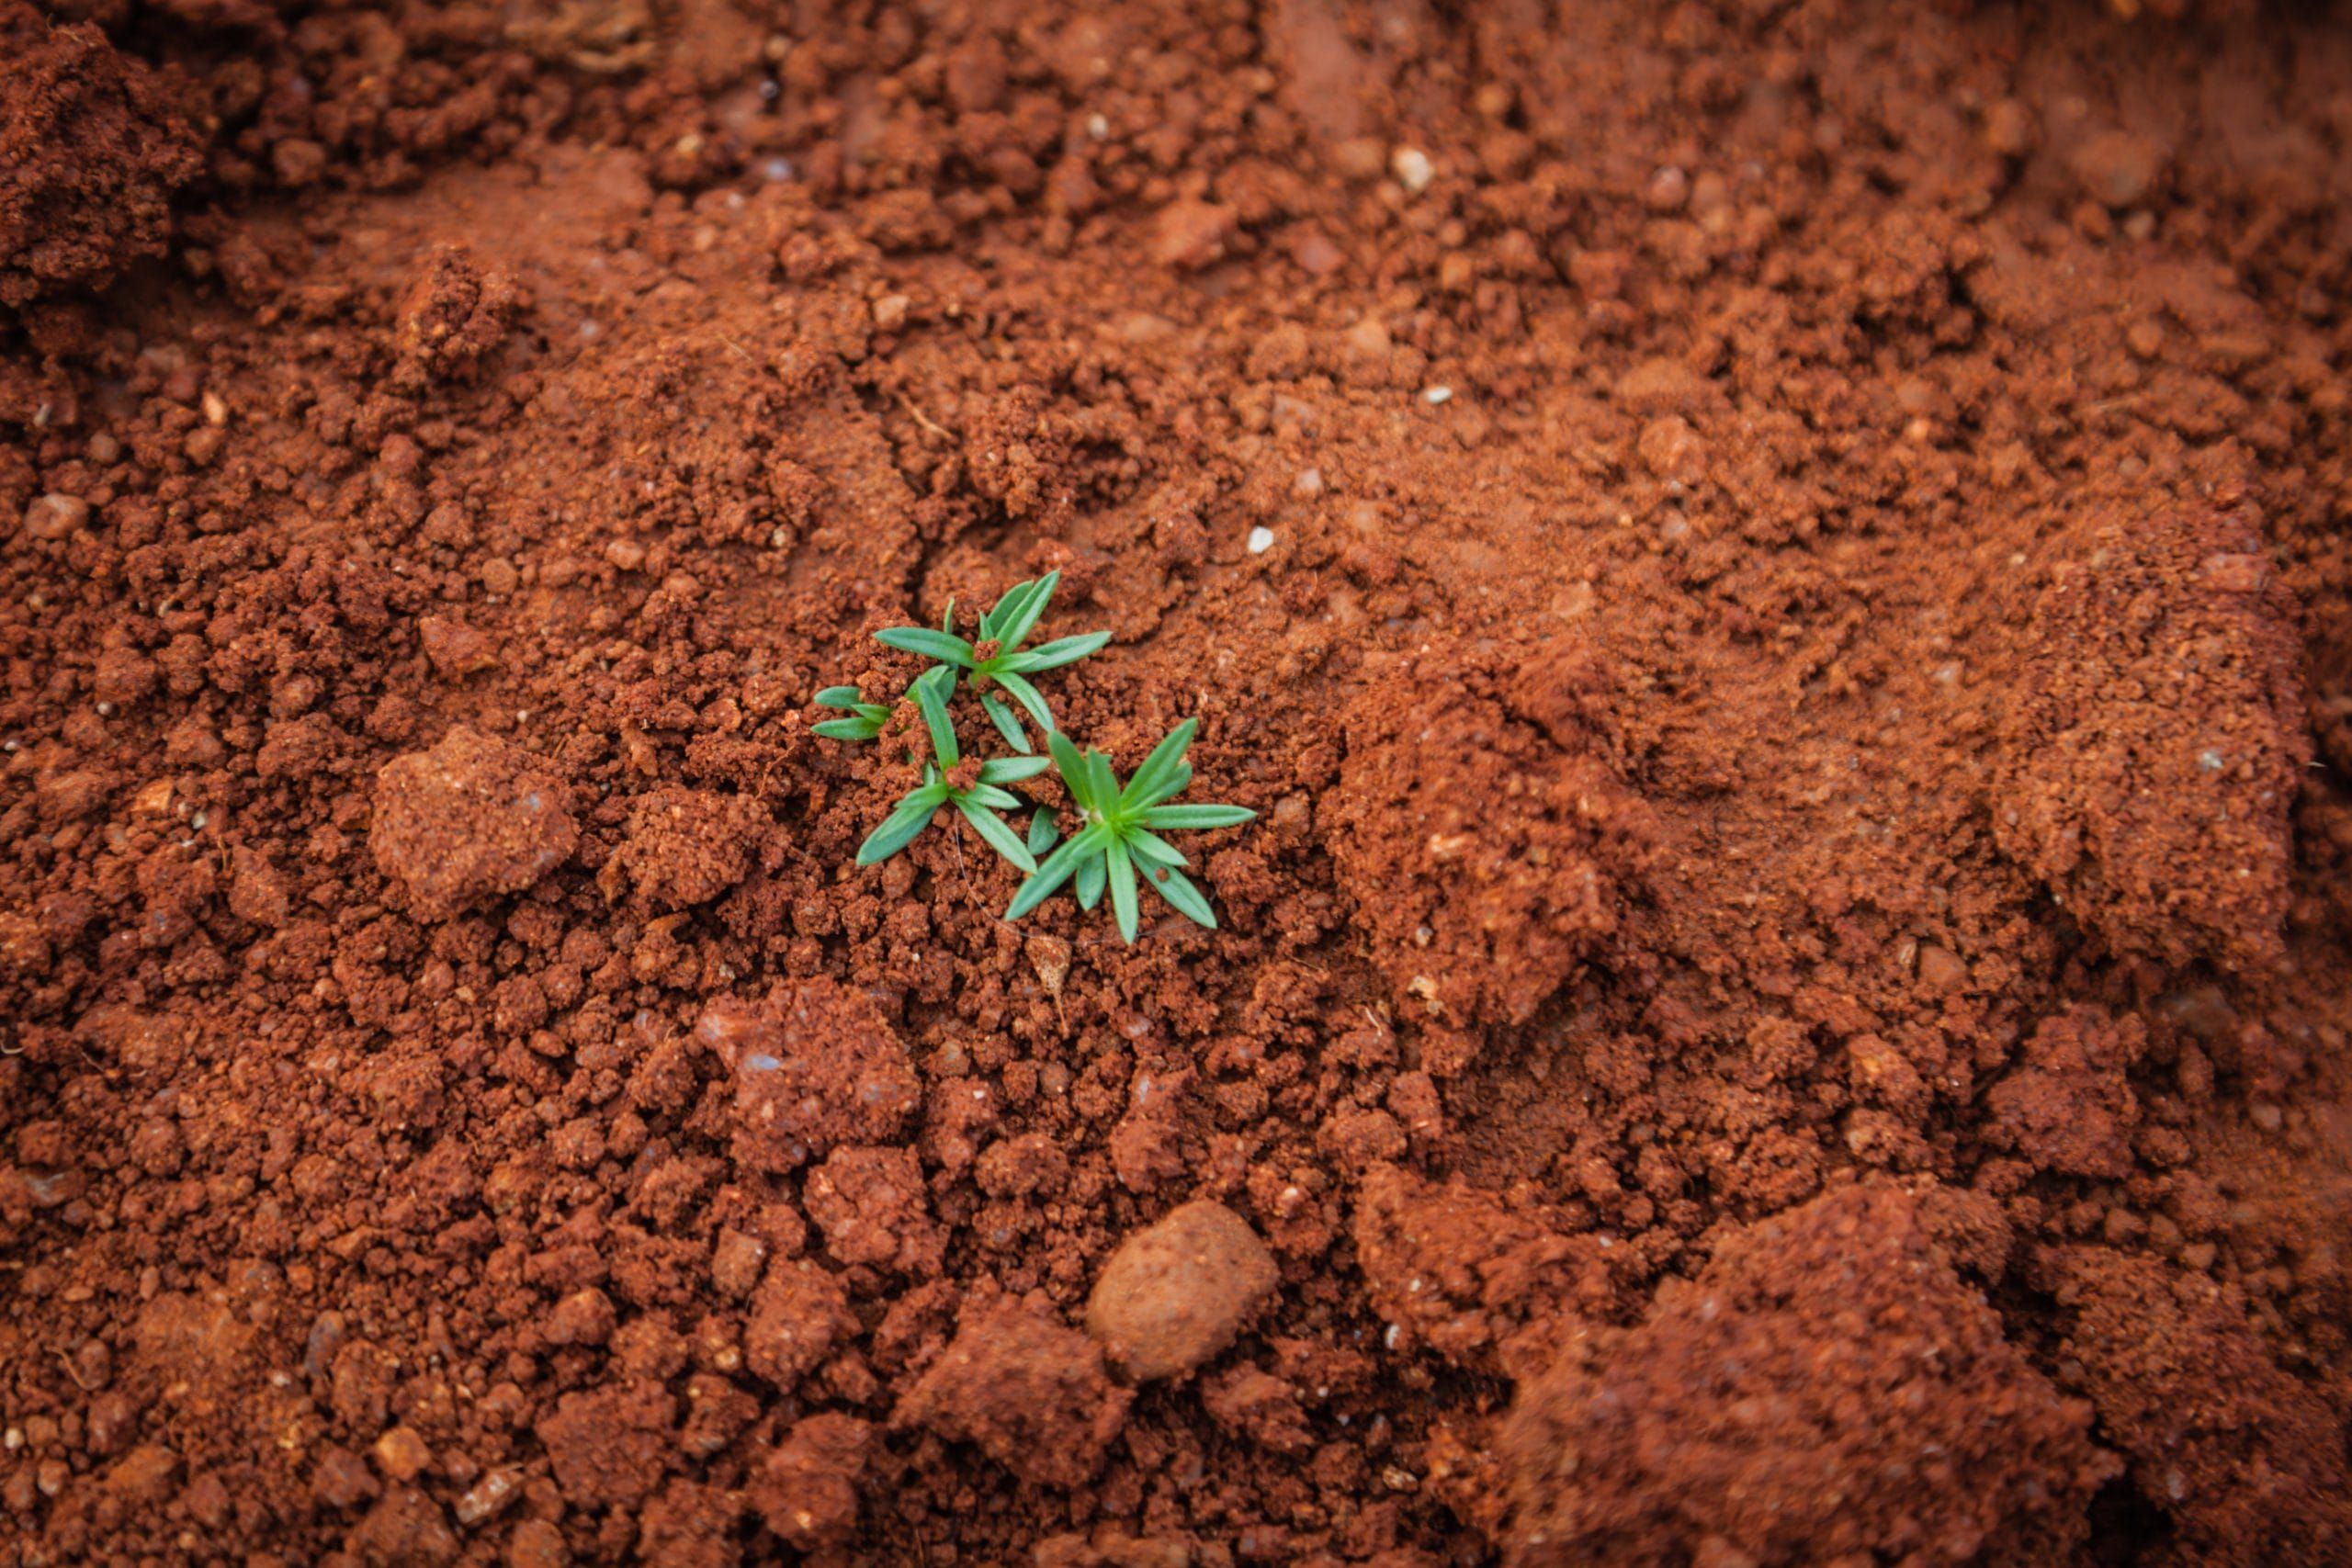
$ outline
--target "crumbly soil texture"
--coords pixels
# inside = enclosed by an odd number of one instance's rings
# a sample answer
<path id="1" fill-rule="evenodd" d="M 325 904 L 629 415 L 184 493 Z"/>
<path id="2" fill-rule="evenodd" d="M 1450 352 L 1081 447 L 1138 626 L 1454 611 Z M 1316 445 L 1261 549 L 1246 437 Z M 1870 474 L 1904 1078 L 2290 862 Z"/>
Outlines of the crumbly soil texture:
<path id="1" fill-rule="evenodd" d="M 2352 1551 L 2352 21 L 2340 6 L 2222 0 L 0 0 L 0 1566 L 873 1563 L 1064 1568 L 2346 1564 Z M 853 855 L 917 776 L 902 745 L 818 738 L 825 686 L 891 704 L 921 665 L 871 639 L 1059 571 L 1040 638 L 1108 629 L 1103 651 L 1038 679 L 1064 727 L 1131 771 L 1170 727 L 1197 718 L 1195 798 L 1253 807 L 1247 826 L 1177 836 L 1220 921 L 1205 931 L 1150 898 L 1135 945 L 1066 893 L 1008 923 L 1017 874 L 953 811 L 881 867 Z M 964 750 L 1003 750 L 967 694 Z"/>

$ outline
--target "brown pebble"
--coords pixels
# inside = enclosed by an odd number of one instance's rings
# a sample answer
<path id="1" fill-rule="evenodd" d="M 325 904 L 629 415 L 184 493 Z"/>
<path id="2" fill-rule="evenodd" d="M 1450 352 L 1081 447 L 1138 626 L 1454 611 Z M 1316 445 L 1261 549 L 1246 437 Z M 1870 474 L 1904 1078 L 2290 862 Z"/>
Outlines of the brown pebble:
<path id="1" fill-rule="evenodd" d="M 417 1432 L 409 1427 L 401 1426 L 389 1429 L 379 1438 L 373 1448 L 378 1467 L 390 1478 L 398 1482 L 408 1482 L 430 1467 L 433 1456 L 430 1450 Z"/>
<path id="2" fill-rule="evenodd" d="M 1085 1325 L 1118 1365 L 1138 1382 L 1163 1378 L 1197 1368 L 1222 1351 L 1277 1288 L 1280 1277 L 1271 1252 L 1244 1219 L 1217 1201 L 1201 1201 L 1185 1204 L 1124 1241 L 1106 1264 L 1089 1298 Z"/>
<path id="3" fill-rule="evenodd" d="M 2146 198 L 2164 171 L 2166 158 L 2164 149 L 2149 139 L 2119 130 L 2109 130 L 2091 137 L 2072 151 L 2068 163 L 2086 194 L 2110 209 L 2120 209 L 2135 206 Z"/>
<path id="4" fill-rule="evenodd" d="M 1160 211 L 1154 229 L 1153 257 L 1162 265 L 1182 270 L 1199 269 L 1225 257 L 1236 229 L 1236 213 L 1231 207 L 1193 199 L 1173 201 Z"/>
<path id="5" fill-rule="evenodd" d="M 88 504 L 78 497 L 60 492 L 50 492 L 38 497 L 26 510 L 23 520 L 26 532 L 38 540 L 52 541 L 65 537 L 87 522 L 90 510 Z"/>
<path id="6" fill-rule="evenodd" d="M 1922 985 L 1931 991 L 1943 992 L 1956 991 L 1966 986 L 1970 977 L 1968 966 L 1961 957 L 1948 949 L 1931 942 L 1921 942 L 1917 955 L 1917 974 Z"/>

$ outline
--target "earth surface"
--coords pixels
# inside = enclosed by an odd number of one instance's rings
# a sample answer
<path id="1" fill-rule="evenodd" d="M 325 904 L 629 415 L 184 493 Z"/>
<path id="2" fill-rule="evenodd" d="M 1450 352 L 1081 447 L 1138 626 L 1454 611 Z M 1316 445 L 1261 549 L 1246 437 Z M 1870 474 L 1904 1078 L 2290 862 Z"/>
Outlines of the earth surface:
<path id="1" fill-rule="evenodd" d="M 1232 0 L 560 0 L 309 6 L 260 0 L 0 0 L 0 1564 L 2330 1564 L 2352 1562 L 2352 17 L 2326 4 Z M 953 811 L 879 867 L 853 856 L 917 775 L 901 745 L 818 737 L 829 685 L 890 706 L 922 664 L 871 634 L 978 610 L 1058 570 L 1040 638 L 1108 630 L 1102 652 L 1037 678 L 1062 726 L 1131 772 L 1170 727 L 1197 718 L 1193 798 L 1252 807 L 1247 826 L 1173 835 L 1219 918 L 1210 931 L 1147 897 L 1137 942 L 1066 894 L 1009 923 L 1018 875 Z M 964 749 L 1003 749 L 966 697 Z"/>

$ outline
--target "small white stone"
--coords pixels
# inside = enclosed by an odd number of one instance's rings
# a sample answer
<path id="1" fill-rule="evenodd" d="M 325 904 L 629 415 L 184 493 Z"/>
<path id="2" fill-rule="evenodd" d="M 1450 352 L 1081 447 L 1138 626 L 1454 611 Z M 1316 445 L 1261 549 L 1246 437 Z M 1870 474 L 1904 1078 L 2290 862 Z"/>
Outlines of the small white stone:
<path id="1" fill-rule="evenodd" d="M 1251 528 L 1247 539 L 1247 549 L 1250 555 L 1261 555 L 1269 550 L 1276 541 L 1272 530 L 1262 525 Z"/>
<path id="2" fill-rule="evenodd" d="M 1110 126 L 1106 117 L 1099 112 L 1090 116 L 1086 122 L 1086 130 L 1091 139 L 1098 141 L 1106 139 L 1109 133 Z"/>
<path id="3" fill-rule="evenodd" d="M 1448 386 L 1437 385 L 1426 389 L 1421 395 L 1424 401 L 1432 406 L 1441 405 L 1450 400 L 1453 395 L 1453 389 Z"/>
<path id="4" fill-rule="evenodd" d="M 1299 496 L 1310 499 L 1320 495 L 1324 489 L 1324 480 L 1319 468 L 1310 467 L 1300 471 L 1295 478 L 1294 491 Z"/>
<path id="5" fill-rule="evenodd" d="M 1408 194 L 1419 195 L 1428 187 L 1433 177 L 1433 167 L 1427 154 L 1417 147 L 1400 146 L 1392 152 L 1391 171 Z"/>

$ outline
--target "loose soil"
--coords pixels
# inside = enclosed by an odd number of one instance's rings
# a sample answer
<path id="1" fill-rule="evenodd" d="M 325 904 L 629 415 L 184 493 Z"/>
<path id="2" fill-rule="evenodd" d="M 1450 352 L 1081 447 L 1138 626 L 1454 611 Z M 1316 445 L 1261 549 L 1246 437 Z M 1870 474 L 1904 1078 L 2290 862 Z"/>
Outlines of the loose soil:
<path id="1" fill-rule="evenodd" d="M 858 5 L 611 0 L 314 8 L 227 0 L 0 2 L 0 1563 L 929 1565 L 2352 1562 L 2352 20 L 2330 6 L 1334 0 Z M 1108 627 L 1105 651 L 1046 679 L 1063 722 L 1130 769 L 1172 724 L 1198 717 L 1198 793 L 1259 817 L 1186 842 L 1222 929 L 1152 910 L 1134 948 L 1066 897 L 1008 925 L 1015 874 L 952 816 L 878 869 L 852 856 L 910 778 L 897 749 L 813 737 L 824 685 L 892 700 L 917 666 L 868 636 L 1061 571 L 1043 637 Z"/>

